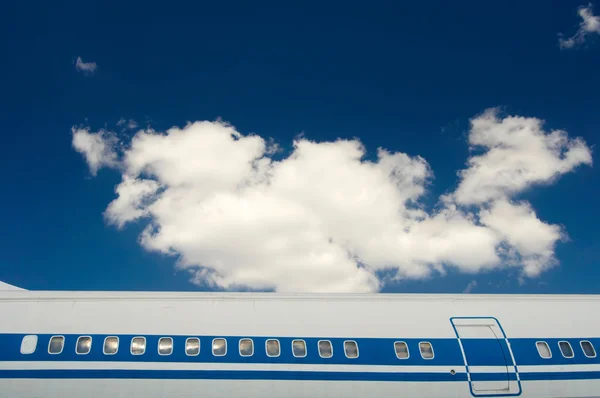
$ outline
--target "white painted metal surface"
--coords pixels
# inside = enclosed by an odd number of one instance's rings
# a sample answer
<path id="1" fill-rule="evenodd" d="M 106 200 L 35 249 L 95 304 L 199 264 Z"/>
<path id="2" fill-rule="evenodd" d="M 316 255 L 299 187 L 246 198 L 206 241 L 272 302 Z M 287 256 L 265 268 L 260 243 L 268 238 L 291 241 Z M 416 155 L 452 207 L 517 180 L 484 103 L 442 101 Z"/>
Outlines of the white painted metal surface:
<path id="1" fill-rule="evenodd" d="M 502 329 L 509 339 L 530 338 L 600 338 L 600 318 L 594 315 L 600 308 L 600 296 L 412 295 L 290 295 L 243 293 L 158 293 L 1 291 L 0 296 L 0 334 L 42 335 L 59 333 L 85 336 L 98 334 L 133 335 L 271 336 L 349 338 L 457 339 L 456 331 L 461 338 L 503 338 Z M 457 382 L 287 380 L 91 379 L 22 379 L 0 378 L 0 397 L 72 398 L 77 397 L 224 397 L 270 398 L 279 397 L 307 398 L 356 397 L 471 397 L 506 391 L 506 397 L 518 393 L 525 398 L 565 398 L 600 397 L 600 379 L 574 380 L 520 380 L 520 391 L 515 382 L 487 381 L 479 383 Z M 417 366 L 298 364 L 113 362 L 109 360 L 80 363 L 64 361 L 13 361 L 0 361 L 0 373 L 12 370 L 118 369 L 167 371 L 171 370 L 284 371 L 376 373 L 380 372 L 429 373 L 466 375 L 465 362 L 444 366 Z M 557 366 L 521 366 L 517 363 L 518 372 L 514 366 L 474 366 L 469 370 L 472 374 L 502 372 L 516 374 L 560 372 L 600 372 L 600 364 Z M 500 325 L 485 321 L 460 320 L 455 331 L 450 318 L 494 317 L 500 320 Z M 420 355 L 413 348 L 411 355 Z M 559 354 L 557 346 L 552 352 Z"/>

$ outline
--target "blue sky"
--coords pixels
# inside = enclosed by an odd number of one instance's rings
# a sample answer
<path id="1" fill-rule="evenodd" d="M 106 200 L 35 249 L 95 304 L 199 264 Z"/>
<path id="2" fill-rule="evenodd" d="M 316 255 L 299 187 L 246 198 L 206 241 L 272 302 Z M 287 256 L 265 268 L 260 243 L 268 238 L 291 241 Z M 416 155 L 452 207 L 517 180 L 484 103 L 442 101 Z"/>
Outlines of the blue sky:
<path id="1" fill-rule="evenodd" d="M 141 127 L 161 132 L 178 125 L 189 136 L 205 131 L 184 129 L 187 122 L 224 120 L 245 136 L 252 133 L 279 145 L 279 151 L 267 157 L 275 161 L 288 159 L 300 134 L 314 144 L 357 139 L 366 147 L 364 159 L 378 165 L 377 148 L 405 154 L 413 161 L 424 158 L 431 173 L 417 202 L 407 208 L 420 208 L 431 218 L 441 209 L 440 195 L 458 193 L 461 181 L 456 172 L 467 169 L 467 160 L 486 151 L 479 148 L 469 151 L 470 121 L 497 106 L 497 124 L 509 116 L 543 120 L 543 131 L 565 130 L 570 140 L 581 137 L 594 159 L 600 125 L 600 34 L 581 30 L 578 8 L 587 2 L 531 2 L 508 4 L 429 2 L 425 8 L 421 4 L 305 2 L 301 5 L 270 3 L 191 4 L 82 2 L 59 5 L 3 5 L 0 13 L 1 85 L 2 166 L 3 176 L 0 199 L 0 280 L 30 289 L 109 290 L 202 290 L 223 287 L 227 278 L 230 288 L 248 280 L 243 272 L 257 268 L 212 268 L 206 264 L 221 264 L 218 249 L 207 254 L 205 241 L 193 239 L 189 246 L 162 236 L 144 246 L 139 235 L 148 225 L 163 226 L 157 215 L 125 222 L 121 228 L 104 215 L 123 176 L 131 139 Z M 467 259 L 443 253 L 438 258 L 459 258 L 460 266 L 449 266 L 443 261 L 427 276 L 406 275 L 424 269 L 386 252 L 356 242 L 364 225 L 351 224 L 358 232 L 339 245 L 358 257 L 359 268 L 371 266 L 383 292 L 557 293 L 600 293 L 600 235 L 598 231 L 600 178 L 597 166 L 583 161 L 556 177 L 528 183 L 506 197 L 510 204 L 526 203 L 544 225 L 555 225 L 569 237 L 553 245 L 553 258 L 559 262 L 525 278 L 521 261 L 528 248 L 485 269 L 465 272 Z M 107 138 L 116 157 L 95 174 L 89 170 L 90 151 L 75 150 L 73 128 L 89 133 L 82 138 Z M 324 225 L 334 227 L 319 204 L 305 205 L 318 197 L 318 172 L 306 186 L 302 207 Z M 478 217 L 492 205 L 454 199 L 465 214 Z M 307 163 L 290 175 L 303 175 L 322 146 L 306 146 Z M 220 170 L 231 169 L 236 161 L 226 147 L 216 163 Z M 229 243 L 244 265 L 249 252 L 236 252 L 245 238 L 242 234 Z M 168 187 L 167 181 L 146 169 L 139 177 Z M 322 165 L 332 179 L 344 165 L 332 161 Z M 246 230 L 248 240 L 260 235 L 264 220 L 259 218 L 256 233 Z M 264 286 L 277 278 L 269 273 L 253 286 Z M 566 46 L 559 43 L 559 33 L 575 38 Z M 200 230 L 208 224 L 204 218 L 189 221 Z M 506 238 L 498 238 L 497 250 L 507 248 Z M 165 141 L 164 150 L 173 162 L 179 155 L 170 153 Z M 76 67 L 78 56 L 87 66 L 87 71 Z M 135 120 L 135 130 L 118 121 Z M 172 241 L 174 255 L 164 254 Z M 185 214 L 174 208 L 168 217 Z M 213 123 L 210 132 L 226 127 Z M 294 236 L 282 231 L 282 236 L 294 240 Z M 384 268 L 386 262 L 399 267 Z"/>

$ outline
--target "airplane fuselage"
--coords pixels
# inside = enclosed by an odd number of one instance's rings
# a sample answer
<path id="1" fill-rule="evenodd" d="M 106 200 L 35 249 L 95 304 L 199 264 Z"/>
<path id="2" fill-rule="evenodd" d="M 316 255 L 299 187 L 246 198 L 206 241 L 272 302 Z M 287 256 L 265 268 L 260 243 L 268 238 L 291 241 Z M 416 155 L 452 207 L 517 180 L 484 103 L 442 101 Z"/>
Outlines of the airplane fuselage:
<path id="1" fill-rule="evenodd" d="M 130 293 L 108 292 L 0 292 L 0 397 L 145 397 L 244 397 L 249 398 L 288 397 L 305 398 L 326 397 L 505 397 L 512 396 L 550 398 L 567 397 L 600 397 L 600 321 L 596 315 L 600 307 L 600 296 L 410 295 L 297 295 L 238 293 Z"/>

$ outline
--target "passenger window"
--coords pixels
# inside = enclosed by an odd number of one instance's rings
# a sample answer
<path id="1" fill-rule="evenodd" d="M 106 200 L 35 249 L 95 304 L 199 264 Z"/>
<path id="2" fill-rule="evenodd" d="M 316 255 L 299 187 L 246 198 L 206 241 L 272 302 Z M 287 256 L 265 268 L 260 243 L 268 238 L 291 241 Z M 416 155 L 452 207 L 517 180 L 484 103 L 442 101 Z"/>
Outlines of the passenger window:
<path id="1" fill-rule="evenodd" d="M 24 336 L 22 341 L 20 350 L 21 354 L 31 354 L 35 352 L 37 345 L 38 340 L 38 336 L 36 335 L 27 335 L 25 336 Z"/>
<path id="2" fill-rule="evenodd" d="M 431 343 L 427 342 L 420 342 L 419 345 L 421 355 L 423 359 L 433 359 L 434 357 L 434 352 Z"/>
<path id="3" fill-rule="evenodd" d="M 294 357 L 306 357 L 306 344 L 304 340 L 294 340 L 292 341 L 292 345 L 293 353 Z"/>
<path id="4" fill-rule="evenodd" d="M 222 338 L 218 338 L 213 340 L 212 350 L 214 356 L 223 356 L 226 354 L 227 348 L 226 340 Z"/>
<path id="5" fill-rule="evenodd" d="M 344 345 L 345 354 L 347 358 L 357 358 L 358 356 L 358 347 L 356 342 L 354 341 L 346 341 L 345 340 Z"/>
<path id="6" fill-rule="evenodd" d="M 239 342 L 239 351 L 241 356 L 252 356 L 253 354 L 253 340 L 249 339 L 241 339 Z"/>
<path id="7" fill-rule="evenodd" d="M 547 343 L 543 341 L 540 341 L 536 343 L 536 344 L 538 352 L 541 358 L 548 359 L 552 357 L 551 351 Z"/>
<path id="8" fill-rule="evenodd" d="M 131 354 L 134 355 L 141 355 L 145 353 L 146 347 L 146 341 L 145 337 L 134 337 L 131 342 Z"/>
<path id="9" fill-rule="evenodd" d="M 173 350 L 173 342 L 172 338 L 168 337 L 163 337 L 159 339 L 158 347 L 158 351 L 159 355 L 171 355 L 171 354 Z"/>
<path id="10" fill-rule="evenodd" d="M 200 351 L 200 340 L 197 338 L 188 338 L 186 341 L 185 349 L 186 353 L 186 355 L 191 356 L 195 356 L 199 355 Z"/>
<path id="11" fill-rule="evenodd" d="M 64 337 L 62 336 L 52 336 L 49 343 L 49 348 L 48 350 L 50 354 L 59 354 L 63 351 L 64 343 Z"/>
<path id="12" fill-rule="evenodd" d="M 119 342 L 118 337 L 114 336 L 110 336 L 105 339 L 104 344 L 103 352 L 107 355 L 113 355 L 117 353 L 118 351 Z"/>
<path id="13" fill-rule="evenodd" d="M 272 357 L 278 357 L 280 354 L 280 344 L 278 340 L 274 339 L 270 339 L 266 341 L 266 348 L 267 356 Z"/>
<path id="14" fill-rule="evenodd" d="M 89 353 L 91 349 L 92 339 L 90 336 L 83 336 L 78 338 L 76 345 L 76 353 L 82 355 L 87 354 Z"/>
<path id="15" fill-rule="evenodd" d="M 401 359 L 405 359 L 409 358 L 409 350 L 407 344 L 404 342 L 395 342 L 394 345 L 395 351 L 397 358 Z"/>
<path id="16" fill-rule="evenodd" d="M 565 341 L 560 341 L 559 343 L 559 347 L 564 358 L 572 358 L 574 357 L 574 353 L 571 346 L 569 342 Z"/>
<path id="17" fill-rule="evenodd" d="M 320 340 L 318 343 L 319 355 L 324 358 L 331 358 L 333 354 L 333 350 L 331 342 L 327 340 Z"/>
<path id="18" fill-rule="evenodd" d="M 581 341 L 581 346 L 584 353 L 586 357 L 590 358 L 594 358 L 596 357 L 596 353 L 594 348 L 590 341 Z"/>

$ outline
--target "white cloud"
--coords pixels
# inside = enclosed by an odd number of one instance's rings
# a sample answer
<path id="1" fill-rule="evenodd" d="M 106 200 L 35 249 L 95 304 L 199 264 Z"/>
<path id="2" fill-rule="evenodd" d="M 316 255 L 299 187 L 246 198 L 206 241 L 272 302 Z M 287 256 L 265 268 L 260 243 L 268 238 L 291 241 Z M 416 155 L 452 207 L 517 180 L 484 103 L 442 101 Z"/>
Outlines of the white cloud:
<path id="1" fill-rule="evenodd" d="M 145 208 L 146 201 L 152 198 L 156 193 L 159 188 L 159 184 L 153 180 L 143 179 L 137 179 L 124 174 L 123 181 L 116 187 L 115 191 L 117 198 L 110 203 L 105 213 L 107 220 L 111 223 L 117 225 L 120 229 L 128 222 L 133 221 L 148 214 Z"/>
<path id="2" fill-rule="evenodd" d="M 506 259 L 522 266 L 524 273 L 528 276 L 538 276 L 541 272 L 557 263 L 554 254 L 555 243 L 566 237 L 560 226 L 547 224 L 539 220 L 530 205 L 526 202 L 517 204 L 501 199 L 493 203 L 489 209 L 482 210 L 480 214 L 480 222 L 498 234 L 498 239 L 506 243 L 510 249 L 505 255 Z"/>
<path id="3" fill-rule="evenodd" d="M 85 74 L 93 74 L 96 70 L 98 65 L 94 62 L 84 62 L 81 57 L 77 57 L 75 64 L 76 70 L 84 73 Z"/>
<path id="4" fill-rule="evenodd" d="M 576 33 L 567 39 L 564 39 L 562 34 L 559 35 L 559 44 L 560 48 L 572 48 L 585 42 L 587 36 L 594 33 L 600 34 L 600 17 L 593 15 L 591 2 L 587 7 L 583 6 L 579 7 L 578 13 L 582 20 Z"/>
<path id="5" fill-rule="evenodd" d="M 137 128 L 139 126 L 137 122 L 135 120 L 131 119 L 127 120 L 123 118 L 121 118 L 116 124 L 117 126 L 132 130 Z"/>
<path id="6" fill-rule="evenodd" d="M 471 280 L 467 285 L 463 291 L 464 294 L 470 294 L 475 287 L 477 286 L 477 282 L 475 280 Z"/>
<path id="7" fill-rule="evenodd" d="M 96 175 L 98 169 L 105 166 L 113 167 L 117 165 L 117 154 L 114 147 L 117 143 L 117 137 L 112 133 L 102 130 L 96 133 L 90 133 L 89 129 L 85 128 L 80 128 L 72 127 L 73 138 L 71 143 L 76 151 L 84 155 L 92 174 Z"/>
<path id="8" fill-rule="evenodd" d="M 466 169 L 459 172 L 461 180 L 457 189 L 451 196 L 459 205 L 480 204 L 495 200 L 502 199 L 518 193 L 536 184 L 548 183 L 557 177 L 572 170 L 580 164 L 591 164 L 592 160 L 590 150 L 582 139 L 570 139 L 565 131 L 555 130 L 548 133 L 541 128 L 543 123 L 540 119 L 511 116 L 499 119 L 497 109 L 489 109 L 471 120 L 471 128 L 468 139 L 473 150 L 484 150 L 481 154 L 471 156 L 468 160 Z"/>
<path id="9" fill-rule="evenodd" d="M 512 117 L 500 118 L 495 110 L 489 110 L 471 120 L 469 142 L 479 153 L 470 157 L 456 190 L 444 196 L 435 211 L 427 211 L 420 202 L 433 175 L 425 159 L 379 149 L 375 161 L 364 160 L 365 149 L 359 141 L 312 142 L 304 138 L 296 140 L 290 155 L 278 161 L 272 158 L 274 147 L 258 135 L 242 135 L 231 126 L 220 122 L 198 122 L 161 133 L 151 130 L 139 131 L 116 158 L 114 137 L 105 132 L 92 133 L 79 129 L 86 141 L 94 142 L 97 149 L 77 149 L 85 155 L 93 173 L 101 165 L 119 168 L 124 180 L 116 188 L 117 197 L 104 212 L 108 221 L 120 227 L 135 220 L 148 223 L 140 241 L 146 249 L 178 256 L 177 268 L 189 271 L 194 283 L 229 289 L 242 288 L 302 291 L 365 292 L 378 290 L 383 283 L 377 277 L 378 272 L 391 271 L 396 278 L 426 278 L 437 272 L 443 274 L 450 267 L 472 274 L 502 267 L 517 268 L 527 277 L 533 277 L 555 264 L 554 244 L 565 235 L 560 228 L 540 221 L 527 202 L 516 203 L 512 197 L 535 184 L 548 183 L 581 164 L 591 164 L 591 153 L 583 141 L 569 138 L 563 131 L 544 132 L 541 121 L 534 118 Z"/>

